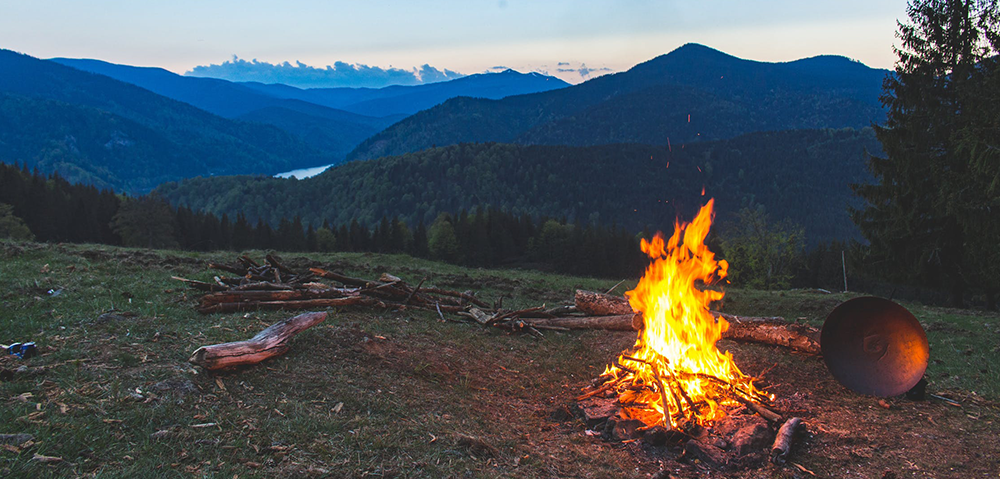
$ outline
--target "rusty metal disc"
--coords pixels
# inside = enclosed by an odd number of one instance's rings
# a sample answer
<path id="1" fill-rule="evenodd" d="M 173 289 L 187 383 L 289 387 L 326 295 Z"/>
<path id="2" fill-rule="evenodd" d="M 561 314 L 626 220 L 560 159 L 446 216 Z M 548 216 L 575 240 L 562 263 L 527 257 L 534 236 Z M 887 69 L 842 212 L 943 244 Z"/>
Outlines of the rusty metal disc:
<path id="1" fill-rule="evenodd" d="M 926 334 L 916 318 L 906 309 L 892 301 L 876 297 L 859 297 L 842 303 L 831 312 L 824 323 L 821 335 L 821 350 L 828 369 L 841 384 L 859 393 L 885 397 L 903 394 L 917 384 L 923 376 L 929 360 L 929 350 Z"/>

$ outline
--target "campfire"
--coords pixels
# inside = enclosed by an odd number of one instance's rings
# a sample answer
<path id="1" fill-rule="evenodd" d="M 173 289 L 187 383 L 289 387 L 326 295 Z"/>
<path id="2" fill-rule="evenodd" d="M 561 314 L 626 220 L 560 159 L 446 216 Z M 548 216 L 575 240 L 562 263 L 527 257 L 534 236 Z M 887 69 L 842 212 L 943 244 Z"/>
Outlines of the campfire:
<path id="1" fill-rule="evenodd" d="M 712 287 L 725 278 L 728 265 L 725 260 L 718 261 L 705 244 L 713 216 L 713 201 L 709 200 L 690 224 L 676 223 L 673 235 L 666 241 L 660 232 L 650 241 L 642 240 L 641 248 L 652 260 L 644 276 L 635 289 L 626 293 L 631 307 L 642 315 L 642 325 L 633 348 L 622 353 L 602 374 L 603 384 L 599 390 L 616 392 L 624 414 L 649 426 L 661 425 L 670 430 L 696 424 L 704 426 L 725 416 L 727 406 L 745 405 L 752 408 L 773 398 L 755 388 L 751 378 L 740 371 L 731 354 L 719 350 L 715 345 L 730 325 L 725 319 L 711 314 L 709 305 L 723 298 L 724 293 Z"/>

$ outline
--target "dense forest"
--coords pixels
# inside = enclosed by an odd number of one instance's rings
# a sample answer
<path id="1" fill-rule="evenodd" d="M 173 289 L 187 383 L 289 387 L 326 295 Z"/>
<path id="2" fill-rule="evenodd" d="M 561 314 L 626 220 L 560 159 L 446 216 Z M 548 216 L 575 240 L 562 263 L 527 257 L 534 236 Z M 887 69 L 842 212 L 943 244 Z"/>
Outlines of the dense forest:
<path id="1" fill-rule="evenodd" d="M 715 197 L 721 220 L 729 219 L 740 208 L 761 205 L 777 220 L 787 219 L 805 229 L 807 244 L 857 238 L 857 232 L 846 210 L 855 201 L 849 185 L 868 180 L 864 165 L 866 152 L 879 151 L 872 131 L 845 129 L 754 133 L 730 140 L 663 147 L 639 145 L 610 145 L 589 147 L 523 146 L 504 144 L 461 144 L 372 161 L 347 163 L 305 180 L 246 177 L 197 178 L 161 186 L 156 191 L 173 204 L 219 215 L 243 215 L 275 226 L 282 218 L 301 217 L 304 223 L 316 227 L 328 220 L 339 225 L 355 220 L 370 227 L 384 217 L 398 217 L 411 224 L 432 222 L 441 212 L 454 212 L 486 204 L 519 215 L 565 217 L 581 224 L 618 225 L 636 231 L 643 229 L 670 229 L 677 215 L 691 216 L 707 197 Z"/>
<path id="2" fill-rule="evenodd" d="M 173 207 L 155 194 L 129 198 L 87 185 L 72 184 L 55 174 L 46 175 L 9 165 L 0 165 L 0 239 L 87 243 L 205 251 L 258 249 L 301 252 L 324 251 L 400 253 L 470 266 L 527 268 L 579 275 L 620 278 L 637 278 L 648 261 L 639 249 L 639 238 L 650 238 L 653 232 L 570 222 L 566 219 L 517 215 L 492 207 L 480 207 L 455 213 L 440 213 L 432 222 L 407 224 L 398 218 L 384 217 L 370 227 L 355 220 L 340 224 L 326 221 L 317 227 L 304 226 L 300 218 L 282 219 L 274 228 L 262 221 L 250 222 L 242 214 L 217 216 Z M 789 225 L 771 221 L 762 209 L 743 209 L 726 237 L 710 236 L 710 246 L 735 262 L 729 271 L 736 284 L 770 289 L 794 286 L 836 288 L 841 282 L 840 254 L 846 247 L 842 244 L 822 244 L 807 253 L 801 242 L 801 232 Z"/>
<path id="3" fill-rule="evenodd" d="M 640 271 L 645 263 L 635 233 L 623 229 L 571 224 L 565 219 L 535 218 L 525 215 L 518 216 L 492 208 L 478 208 L 453 214 L 443 213 L 430 224 L 409 225 L 398 219 L 385 217 L 371 227 L 354 220 L 339 224 L 326 222 L 316 227 L 304 226 L 298 217 L 283 219 L 274 227 L 260 221 L 252 223 L 239 213 L 233 217 L 194 212 L 186 207 L 174 208 L 157 196 L 125 197 L 92 186 L 70 183 L 56 174 L 44 175 L 26 168 L 0 164 L 0 238 L 54 242 L 96 243 L 157 248 L 175 248 L 204 251 L 219 250 L 273 249 L 283 251 L 330 251 L 400 253 L 474 266 L 518 266 L 592 276 L 631 276 Z"/>

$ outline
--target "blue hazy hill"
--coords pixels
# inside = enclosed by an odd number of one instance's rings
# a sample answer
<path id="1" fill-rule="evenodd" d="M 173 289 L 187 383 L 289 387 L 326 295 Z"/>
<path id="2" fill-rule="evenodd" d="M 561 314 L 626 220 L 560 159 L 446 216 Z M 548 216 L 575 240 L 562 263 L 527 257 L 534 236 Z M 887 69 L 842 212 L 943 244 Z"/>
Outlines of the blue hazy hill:
<path id="1" fill-rule="evenodd" d="M 4 130 L 0 136 L 0 161 L 8 163 L 20 162 L 47 172 L 59 171 L 72 181 L 81 181 L 133 192 L 147 191 L 161 182 L 187 177 L 232 174 L 269 174 L 331 162 L 331 158 L 284 131 L 273 126 L 227 119 L 128 83 L 7 50 L 0 50 L 0 123 Z"/>

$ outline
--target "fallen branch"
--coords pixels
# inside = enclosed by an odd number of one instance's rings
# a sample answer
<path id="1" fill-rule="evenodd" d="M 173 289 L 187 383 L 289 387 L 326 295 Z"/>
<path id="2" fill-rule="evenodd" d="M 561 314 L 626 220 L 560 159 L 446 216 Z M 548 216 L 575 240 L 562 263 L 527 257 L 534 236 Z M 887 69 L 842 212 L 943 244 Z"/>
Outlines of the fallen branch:
<path id="1" fill-rule="evenodd" d="M 228 289 L 226 287 L 211 283 L 183 278 L 175 276 L 172 276 L 172 279 L 182 282 L 195 289 L 212 292 L 219 291 L 225 291 Z"/>
<path id="2" fill-rule="evenodd" d="M 272 325 L 259 333 L 249 340 L 199 347 L 190 358 L 189 362 L 209 370 L 216 370 L 246 365 L 256 364 L 269 358 L 283 354 L 288 351 L 289 347 L 287 343 L 292 336 L 321 322 L 327 318 L 327 312 L 310 312 L 293 317 Z"/>

